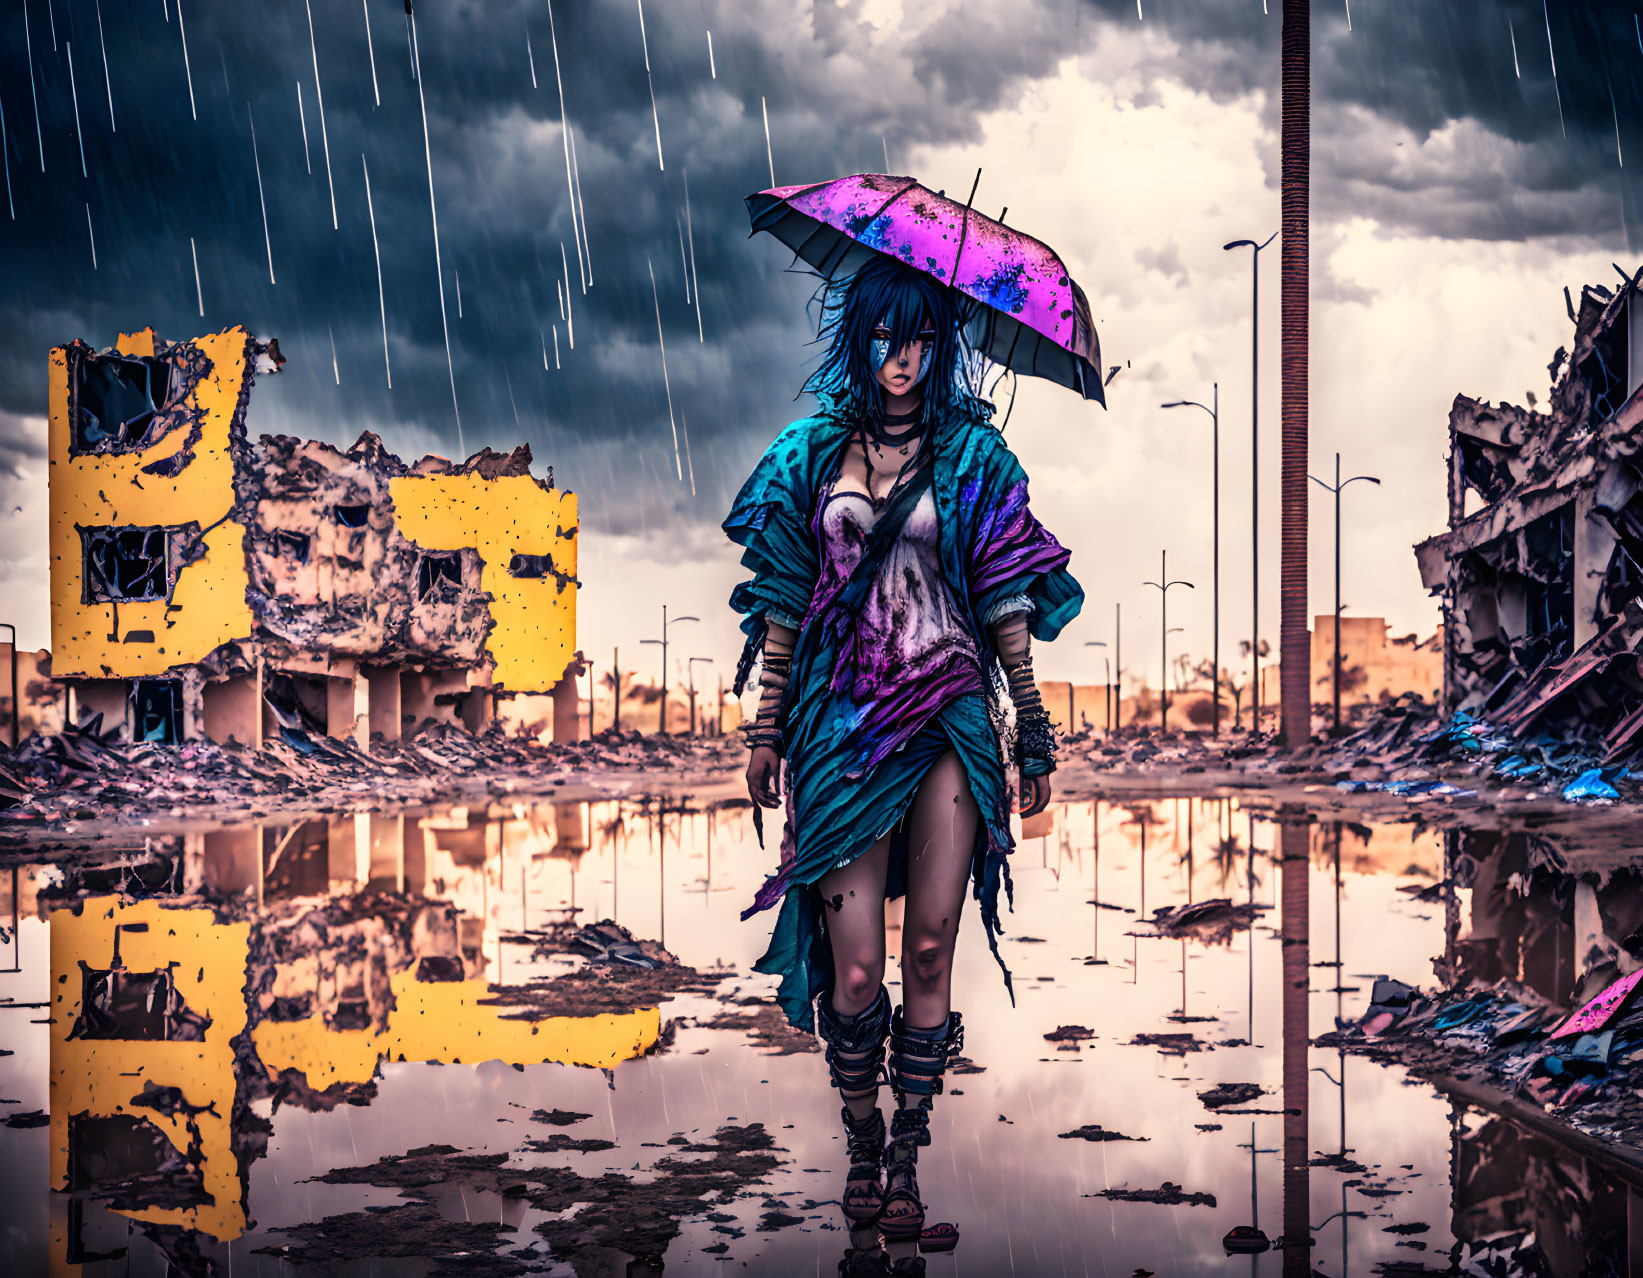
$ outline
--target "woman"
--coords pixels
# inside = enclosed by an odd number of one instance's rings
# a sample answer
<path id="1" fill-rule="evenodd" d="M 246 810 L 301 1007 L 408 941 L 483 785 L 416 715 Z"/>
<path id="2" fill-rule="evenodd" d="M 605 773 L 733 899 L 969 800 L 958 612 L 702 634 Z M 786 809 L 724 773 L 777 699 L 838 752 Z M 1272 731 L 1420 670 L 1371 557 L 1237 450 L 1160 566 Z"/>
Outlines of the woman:
<path id="1" fill-rule="evenodd" d="M 977 363 L 962 339 L 965 300 L 938 280 L 878 255 L 825 297 L 828 352 L 804 388 L 819 399 L 819 412 L 792 425 L 774 441 L 741 491 L 724 526 L 754 576 L 731 595 L 747 636 L 736 691 L 763 648 L 758 716 L 747 726 L 749 795 L 760 808 L 787 802 L 781 864 L 743 917 L 782 901 L 770 948 L 756 967 L 782 978 L 778 999 L 791 1023 L 822 1036 L 833 1084 L 840 1090 L 851 1165 L 841 1203 L 855 1244 L 840 1272 L 885 1272 L 882 1233 L 900 1273 L 923 1273 L 916 1157 L 948 1060 L 961 1049 L 961 1021 L 950 1005 L 950 968 L 966 887 L 972 887 L 996 959 L 999 887 L 1009 890 L 1009 802 L 998 733 L 1000 666 L 1015 710 L 1014 750 L 1024 816 L 1048 804 L 1055 741 L 1033 679 L 1028 637 L 1051 640 L 1079 611 L 1083 593 L 1064 568 L 1069 555 L 1029 514 L 1024 473 L 975 393 Z M 884 982 L 884 902 L 903 895 L 902 1004 L 893 1015 Z M 876 1101 L 888 1036 L 888 1080 L 898 1101 L 888 1132 Z"/>

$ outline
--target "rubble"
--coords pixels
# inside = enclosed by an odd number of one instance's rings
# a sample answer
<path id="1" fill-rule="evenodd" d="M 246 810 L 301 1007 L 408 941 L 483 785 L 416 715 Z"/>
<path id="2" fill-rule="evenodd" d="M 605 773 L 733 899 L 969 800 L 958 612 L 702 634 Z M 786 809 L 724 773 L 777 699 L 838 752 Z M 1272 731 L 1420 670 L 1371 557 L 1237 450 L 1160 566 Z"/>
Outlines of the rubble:
<path id="1" fill-rule="evenodd" d="M 1605 767 L 1634 762 L 1643 750 L 1643 682 L 1637 658 L 1643 647 L 1643 475 L 1637 465 L 1643 422 L 1643 369 L 1631 334 L 1643 271 L 1612 292 L 1601 284 L 1582 289 L 1578 310 L 1571 304 L 1572 346 L 1559 349 L 1548 368 L 1553 382 L 1546 413 L 1457 396 L 1449 417 L 1449 531 L 1419 544 L 1415 551 L 1423 583 L 1442 598 L 1445 615 L 1445 707 L 1487 722 L 1515 739 L 1550 736 Z"/>
<path id="2" fill-rule="evenodd" d="M 374 739 L 368 752 L 352 742 L 291 728 L 258 751 L 202 740 L 175 746 L 122 742 L 94 717 L 81 727 L 53 736 L 30 735 L 0 766 L 0 845 L 38 840 L 44 832 L 72 832 L 97 823 L 129 827 L 168 819 L 224 821 L 306 810 L 366 811 L 425 804 L 550 794 L 567 785 L 643 774 L 652 789 L 661 771 L 677 784 L 719 779 L 742 758 L 736 738 L 663 736 L 608 730 L 576 742 L 546 743 L 493 726 L 477 734 L 456 726 L 432 722 L 400 742 Z"/>
<path id="3" fill-rule="evenodd" d="M 1205 1205 L 1214 1208 L 1218 1204 L 1215 1195 L 1201 1192 L 1184 1192 L 1179 1185 L 1166 1181 L 1157 1189 L 1130 1189 L 1124 1188 L 1110 1189 L 1082 1195 L 1084 1197 L 1105 1198 L 1112 1201 L 1150 1203 L 1175 1206 L 1190 1205 Z"/>

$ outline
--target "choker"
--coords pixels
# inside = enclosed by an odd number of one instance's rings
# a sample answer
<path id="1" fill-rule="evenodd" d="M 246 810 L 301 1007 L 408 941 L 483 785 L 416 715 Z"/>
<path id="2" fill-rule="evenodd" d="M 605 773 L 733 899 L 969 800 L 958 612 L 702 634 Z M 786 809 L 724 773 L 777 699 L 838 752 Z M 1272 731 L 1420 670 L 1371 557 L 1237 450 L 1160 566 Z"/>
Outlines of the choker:
<path id="1" fill-rule="evenodd" d="M 908 413 L 891 415 L 880 412 L 869 414 L 864 421 L 865 429 L 873 443 L 881 447 L 901 447 L 921 435 L 923 431 L 921 410 L 916 409 Z M 894 427 L 905 427 L 897 432 Z"/>

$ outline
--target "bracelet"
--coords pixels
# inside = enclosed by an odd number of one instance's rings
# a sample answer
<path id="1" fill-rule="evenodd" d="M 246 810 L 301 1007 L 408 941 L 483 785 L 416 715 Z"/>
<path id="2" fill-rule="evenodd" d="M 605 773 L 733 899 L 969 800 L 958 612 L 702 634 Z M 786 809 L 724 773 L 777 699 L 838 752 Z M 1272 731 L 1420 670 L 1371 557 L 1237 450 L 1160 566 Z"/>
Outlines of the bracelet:
<path id="1" fill-rule="evenodd" d="M 1024 714 L 1018 712 L 1015 760 L 1021 771 L 1027 776 L 1042 776 L 1054 770 L 1055 763 L 1056 737 L 1047 713 L 1040 709 Z"/>
<path id="2" fill-rule="evenodd" d="M 773 724 L 759 719 L 743 725 L 741 729 L 745 745 L 750 750 L 765 746 L 775 749 L 780 753 L 781 737 L 780 730 Z"/>

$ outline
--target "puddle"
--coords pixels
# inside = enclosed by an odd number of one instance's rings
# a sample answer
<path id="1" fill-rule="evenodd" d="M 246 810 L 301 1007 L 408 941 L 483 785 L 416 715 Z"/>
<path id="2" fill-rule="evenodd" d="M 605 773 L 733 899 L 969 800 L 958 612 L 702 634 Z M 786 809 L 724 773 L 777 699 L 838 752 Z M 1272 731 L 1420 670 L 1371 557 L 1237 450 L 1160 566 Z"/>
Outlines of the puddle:
<path id="1" fill-rule="evenodd" d="M 629 801 L 505 806 L 196 831 L 46 865 L 0 867 L 0 1269 L 112 1274 L 333 1272 L 618 1274 L 668 1272 L 833 1273 L 847 1242 L 836 1209 L 844 1150 L 821 1055 L 762 1001 L 772 982 L 751 972 L 770 919 L 737 920 L 768 865 L 745 809 L 709 811 Z M 1035 823 L 1015 854 L 1016 904 L 1003 944 L 1019 996 L 1011 1008 L 972 911 L 961 935 L 954 977 L 967 1051 L 937 1103 L 919 1175 L 931 1218 L 959 1225 L 958 1251 L 928 1257 L 930 1274 L 1349 1274 L 1450 1272 L 1450 1260 L 1510 1255 L 1530 1231 L 1553 1273 L 1624 1271 L 1631 1188 L 1581 1157 L 1381 1064 L 1308 1044 L 1363 1009 L 1377 974 L 1419 982 L 1510 973 L 1558 998 L 1573 977 L 1579 918 L 1615 921 L 1638 895 L 1630 878 L 1580 892 L 1526 837 L 1415 831 L 1414 826 L 1275 826 L 1225 798 L 1061 805 Z M 585 967 L 563 944 L 575 923 L 608 919 L 677 958 L 651 968 Z M 1222 1237 L 1245 1225 L 1297 1245 L 1248 1257 L 1227 1255 Z M 1542 877 L 1527 898 L 1507 891 L 1518 858 Z M 1466 886 L 1437 886 L 1463 858 L 1472 868 Z M 899 949 L 899 907 L 891 908 L 889 947 Z M 1520 1258 L 1488 1273 L 1538 1272 Z M 1165 936 L 1142 923 L 1167 907 Z"/>

